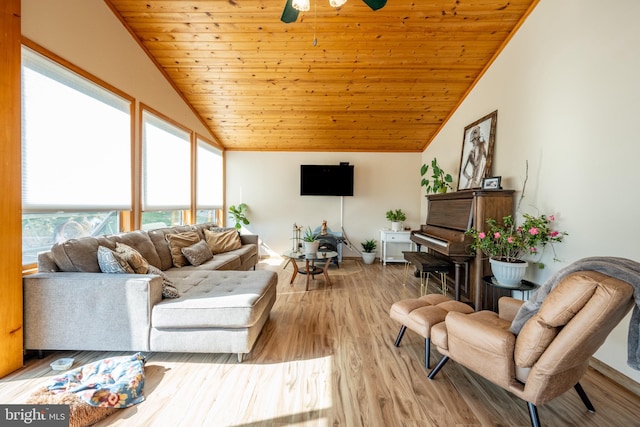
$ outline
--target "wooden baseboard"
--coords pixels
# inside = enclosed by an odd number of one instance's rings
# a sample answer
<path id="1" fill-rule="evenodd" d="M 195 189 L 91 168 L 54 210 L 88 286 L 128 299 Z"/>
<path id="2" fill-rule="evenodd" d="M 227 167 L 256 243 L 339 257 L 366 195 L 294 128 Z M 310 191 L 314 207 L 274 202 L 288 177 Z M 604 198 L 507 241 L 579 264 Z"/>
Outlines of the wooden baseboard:
<path id="1" fill-rule="evenodd" d="M 597 371 L 619 385 L 638 396 L 640 396 L 640 383 L 637 382 L 616 370 L 604 363 L 599 360 L 592 357 L 589 364 L 591 368 Z"/>

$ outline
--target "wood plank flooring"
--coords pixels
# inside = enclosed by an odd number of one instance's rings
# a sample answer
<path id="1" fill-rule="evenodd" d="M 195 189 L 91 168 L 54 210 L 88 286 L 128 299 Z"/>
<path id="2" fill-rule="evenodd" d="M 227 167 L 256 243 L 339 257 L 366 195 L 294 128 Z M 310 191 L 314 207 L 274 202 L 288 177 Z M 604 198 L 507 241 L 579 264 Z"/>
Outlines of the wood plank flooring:
<path id="1" fill-rule="evenodd" d="M 419 295 L 419 281 L 410 274 L 403 288 L 403 265 L 363 265 L 360 260 L 345 260 L 339 267 L 331 266 L 329 274 L 333 285 L 328 287 L 321 275 L 312 280 L 308 292 L 304 292 L 304 276 L 298 277 L 290 287 L 291 265 L 284 269 L 282 260 L 269 259 L 261 262 L 257 268 L 278 271 L 278 297 L 270 317 L 251 354 L 239 365 L 236 355 L 147 353 L 145 403 L 120 411 L 100 422 L 95 426 L 231 426 L 235 427 L 290 426 L 363 426 L 370 427 L 409 426 L 530 426 L 526 403 L 453 362 L 449 362 L 433 381 L 428 380 L 423 364 L 424 340 L 408 330 L 400 347 L 393 344 L 400 325 L 389 318 L 388 311 L 394 301 Z M 640 398 L 591 369 L 581 382 L 596 408 L 596 414 L 588 413 L 575 392 L 571 391 L 538 409 L 543 426 L 640 426 Z M 21 370 L 0 380 L 0 403 L 22 403 L 38 387 L 54 375 L 48 364 L 59 357 L 75 357 L 74 367 L 109 356 L 130 353 L 61 351 L 47 353 L 45 359 L 29 359 Z M 432 351 L 432 364 L 440 355 Z"/>

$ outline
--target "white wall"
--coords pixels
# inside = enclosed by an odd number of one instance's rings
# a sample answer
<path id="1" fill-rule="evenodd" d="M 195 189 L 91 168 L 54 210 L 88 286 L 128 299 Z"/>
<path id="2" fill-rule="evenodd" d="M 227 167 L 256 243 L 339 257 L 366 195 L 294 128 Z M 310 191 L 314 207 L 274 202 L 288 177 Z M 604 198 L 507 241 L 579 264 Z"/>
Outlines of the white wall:
<path id="1" fill-rule="evenodd" d="M 562 244 L 556 246 L 561 263 L 553 263 L 549 250 L 545 255 L 547 269 L 530 274 L 530 278 L 540 282 L 565 265 L 586 256 L 616 256 L 640 260 L 638 245 L 640 241 L 638 186 L 640 181 L 638 127 L 640 88 L 638 81 L 640 74 L 640 26 L 636 23 L 640 12 L 640 3 L 636 0 L 618 0 L 607 2 L 596 0 L 542 0 L 519 31 L 423 155 L 426 162 L 436 155 L 444 166 L 458 174 L 463 128 L 491 111 L 498 110 L 497 138 L 494 152 L 493 175 L 503 176 L 503 187 L 521 190 L 525 174 L 525 162 L 529 161 L 529 178 L 522 207 L 529 212 L 553 213 L 557 215 L 560 229 L 570 234 Z M 628 319 L 627 315 L 595 356 L 636 381 L 640 381 L 640 373 L 626 366 Z"/>
<path id="2" fill-rule="evenodd" d="M 172 119 L 208 138 L 213 139 L 209 132 L 160 72 L 121 23 L 102 0 L 22 0 L 22 35 L 35 42 L 75 65 L 103 80 Z"/>
<path id="3" fill-rule="evenodd" d="M 391 209 L 402 209 L 408 216 L 405 225 L 415 228 L 425 221 L 424 212 L 420 210 L 420 153 L 368 153 L 260 152 L 227 151 L 226 155 L 227 175 L 226 200 L 228 205 L 244 202 L 249 206 L 248 216 L 251 222 L 247 228 L 253 232 L 259 234 L 265 245 L 263 255 L 279 255 L 290 249 L 293 224 L 315 227 L 320 226 L 323 220 L 327 220 L 329 228 L 339 232 L 341 223 L 347 236 L 357 250 L 361 249 L 360 243 L 370 238 L 379 239 L 379 229 L 389 227 L 384 214 Z M 338 164 L 346 161 L 354 166 L 354 197 L 300 196 L 300 164 Z M 360 252 L 355 252 L 345 249 L 343 256 L 358 256 Z M 345 201 L 341 210 L 341 199 Z"/>

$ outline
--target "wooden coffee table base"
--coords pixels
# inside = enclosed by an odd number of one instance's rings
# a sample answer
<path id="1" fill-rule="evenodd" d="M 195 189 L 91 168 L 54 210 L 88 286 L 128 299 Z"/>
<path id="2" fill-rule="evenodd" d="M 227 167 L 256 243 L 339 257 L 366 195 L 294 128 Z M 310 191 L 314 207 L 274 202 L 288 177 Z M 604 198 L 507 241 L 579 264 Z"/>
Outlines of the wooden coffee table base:
<path id="1" fill-rule="evenodd" d="M 325 279 L 326 283 L 331 286 L 332 285 L 328 274 L 328 269 L 331 263 L 332 257 L 327 257 L 324 265 L 322 268 L 315 265 L 315 261 L 321 261 L 325 258 L 314 260 L 305 259 L 305 268 L 301 270 L 297 264 L 296 259 L 291 259 L 291 263 L 294 269 L 290 283 L 291 286 L 293 286 L 293 282 L 296 277 L 298 273 L 306 275 L 306 280 L 305 291 L 308 291 L 309 287 L 309 283 L 310 277 L 315 279 L 315 275 L 323 274 Z"/>

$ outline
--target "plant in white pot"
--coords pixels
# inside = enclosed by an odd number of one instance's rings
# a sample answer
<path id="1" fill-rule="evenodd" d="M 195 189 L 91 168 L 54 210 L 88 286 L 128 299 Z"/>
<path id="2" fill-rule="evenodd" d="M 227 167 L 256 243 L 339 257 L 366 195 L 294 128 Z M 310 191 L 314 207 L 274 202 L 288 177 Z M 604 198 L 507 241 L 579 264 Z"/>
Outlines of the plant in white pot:
<path id="1" fill-rule="evenodd" d="M 377 246 L 377 242 L 373 239 L 369 239 L 361 243 L 363 251 L 361 255 L 365 264 L 371 264 L 374 262 L 376 255 L 375 250 Z"/>
<path id="2" fill-rule="evenodd" d="M 400 209 L 390 210 L 386 212 L 386 216 L 387 220 L 391 222 L 391 231 L 401 231 L 403 227 L 403 223 L 407 218 L 405 213 Z"/>
<path id="3" fill-rule="evenodd" d="M 311 256 L 315 257 L 317 254 L 320 241 L 316 240 L 316 236 L 309 226 L 304 234 L 302 239 L 304 246 L 304 252 L 305 256 Z"/>
<path id="4" fill-rule="evenodd" d="M 527 214 L 523 214 L 524 221 L 518 226 L 511 215 L 503 217 L 501 224 L 495 218 L 489 218 L 486 222 L 489 228 L 486 232 L 474 229 L 468 230 L 466 234 L 471 235 L 474 240 L 470 247 L 474 250 L 479 250 L 489 257 L 493 274 L 498 282 L 505 286 L 513 286 L 519 284 L 525 274 L 528 262 L 522 259 L 528 255 L 537 255 L 539 248 L 544 248 L 548 243 L 552 248 L 555 254 L 554 243 L 562 242 L 567 233 L 552 230 L 552 223 L 556 218 L 552 215 L 548 216 L 544 215 L 535 216 Z M 540 262 L 531 262 L 541 268 L 545 265 Z"/>

